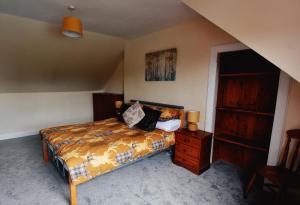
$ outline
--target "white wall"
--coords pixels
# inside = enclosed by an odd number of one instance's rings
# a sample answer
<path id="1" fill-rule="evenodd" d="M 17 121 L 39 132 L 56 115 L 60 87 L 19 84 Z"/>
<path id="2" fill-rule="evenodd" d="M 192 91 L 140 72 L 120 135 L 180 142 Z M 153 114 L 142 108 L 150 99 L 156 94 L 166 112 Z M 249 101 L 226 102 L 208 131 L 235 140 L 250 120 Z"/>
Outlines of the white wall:
<path id="1" fill-rule="evenodd" d="M 300 83 L 295 80 L 292 80 L 290 84 L 290 88 L 289 95 L 287 111 L 287 115 L 285 123 L 285 131 L 292 129 L 300 129 L 300 119 L 299 115 L 300 105 Z M 281 159 L 283 154 L 282 149 L 284 145 L 285 147 L 286 141 L 286 133 L 283 133 L 282 138 L 282 143 L 280 157 L 279 159 Z M 294 140 L 292 140 L 292 145 L 290 149 L 290 154 L 293 150 L 294 152 L 295 146 L 296 144 Z M 290 156 L 288 159 L 289 164 L 291 161 Z"/>
<path id="2" fill-rule="evenodd" d="M 6 93 L 0 94 L 0 140 L 37 134 L 40 129 L 53 126 L 92 121 L 93 116 L 92 109 L 92 97 L 91 92 L 50 92 L 46 93 Z"/>
<path id="3" fill-rule="evenodd" d="M 288 109 L 287 113 L 287 117 L 285 126 L 285 130 L 294 129 L 300 129 L 300 119 L 299 115 L 300 109 L 300 83 L 295 80 L 292 80 L 291 83 L 289 95 Z"/>

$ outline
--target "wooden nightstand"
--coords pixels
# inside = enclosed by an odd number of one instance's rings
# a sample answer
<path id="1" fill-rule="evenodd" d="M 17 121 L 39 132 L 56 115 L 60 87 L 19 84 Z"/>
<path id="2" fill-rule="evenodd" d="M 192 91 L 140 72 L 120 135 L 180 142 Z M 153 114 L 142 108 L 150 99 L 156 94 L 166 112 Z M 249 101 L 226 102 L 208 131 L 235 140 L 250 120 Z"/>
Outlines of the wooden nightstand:
<path id="1" fill-rule="evenodd" d="M 210 159 L 211 147 L 212 133 L 210 133 L 198 130 L 199 131 L 192 132 L 185 128 L 179 130 L 175 132 L 175 142 L 176 140 L 175 149 L 175 154 L 173 162 L 178 165 L 186 168 L 194 173 L 199 175 L 210 167 Z"/>

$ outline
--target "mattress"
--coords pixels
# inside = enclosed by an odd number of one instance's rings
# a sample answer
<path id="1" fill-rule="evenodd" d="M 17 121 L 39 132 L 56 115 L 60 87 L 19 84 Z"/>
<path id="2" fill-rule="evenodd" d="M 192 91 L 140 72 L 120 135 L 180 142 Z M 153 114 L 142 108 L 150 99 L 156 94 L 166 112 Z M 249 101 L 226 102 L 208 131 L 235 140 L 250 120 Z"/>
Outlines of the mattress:
<path id="1" fill-rule="evenodd" d="M 152 132 L 148 132 L 135 128 L 129 128 L 123 123 L 114 118 L 104 120 L 90 123 L 63 126 L 48 128 L 41 130 L 41 136 L 48 144 L 55 156 L 57 158 L 62 161 L 62 162 L 68 171 L 71 179 L 74 184 L 80 184 L 89 180 L 97 176 L 111 171 L 126 164 L 140 159 L 155 152 L 166 149 L 175 144 L 175 136 L 174 132 L 167 132 L 157 129 Z"/>

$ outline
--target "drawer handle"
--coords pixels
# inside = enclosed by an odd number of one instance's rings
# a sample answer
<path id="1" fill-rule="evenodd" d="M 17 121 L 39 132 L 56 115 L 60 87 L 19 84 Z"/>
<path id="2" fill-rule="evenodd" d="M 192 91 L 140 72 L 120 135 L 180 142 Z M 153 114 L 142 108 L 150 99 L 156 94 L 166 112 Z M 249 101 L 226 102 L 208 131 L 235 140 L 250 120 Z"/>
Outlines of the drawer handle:
<path id="1" fill-rule="evenodd" d="M 183 149 L 184 154 L 186 151 L 186 149 Z"/>

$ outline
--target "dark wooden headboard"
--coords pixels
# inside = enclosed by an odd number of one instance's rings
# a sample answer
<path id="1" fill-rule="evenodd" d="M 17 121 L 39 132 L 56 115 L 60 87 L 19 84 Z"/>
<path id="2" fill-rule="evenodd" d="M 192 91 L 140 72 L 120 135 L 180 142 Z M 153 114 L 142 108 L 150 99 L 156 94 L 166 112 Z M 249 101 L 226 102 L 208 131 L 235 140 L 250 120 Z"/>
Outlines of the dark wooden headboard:
<path id="1" fill-rule="evenodd" d="M 139 101 L 140 104 L 144 105 L 148 105 L 160 107 L 164 107 L 174 109 L 179 111 L 180 115 L 179 118 L 180 116 L 181 124 L 181 128 L 183 128 L 185 124 L 185 117 L 184 110 L 184 106 L 175 105 L 159 103 L 155 102 L 144 101 L 138 100 L 130 100 L 130 102 L 135 103 L 133 102 Z"/>

